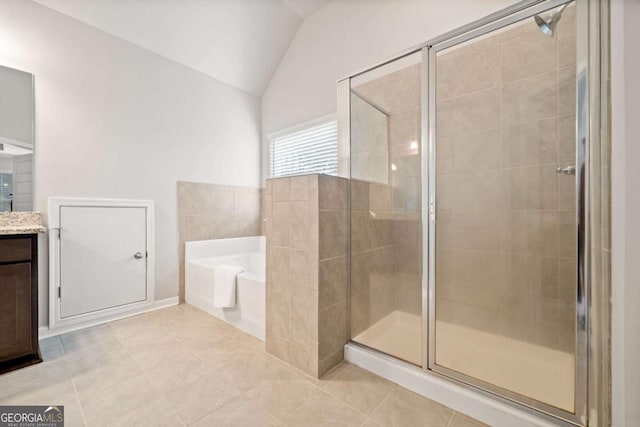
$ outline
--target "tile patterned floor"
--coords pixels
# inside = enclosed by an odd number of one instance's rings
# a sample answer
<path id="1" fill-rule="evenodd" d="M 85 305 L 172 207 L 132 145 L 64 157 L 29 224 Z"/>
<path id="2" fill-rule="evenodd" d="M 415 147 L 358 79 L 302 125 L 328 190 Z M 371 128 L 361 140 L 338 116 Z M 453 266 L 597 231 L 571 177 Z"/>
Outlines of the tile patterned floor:
<path id="1" fill-rule="evenodd" d="M 311 378 L 265 353 L 263 343 L 188 305 L 181 305 L 40 341 L 44 363 L 0 376 L 0 404 L 60 404 L 65 406 L 66 426 L 231 426 L 383 426 L 480 427 L 480 423 L 353 365 L 344 363 L 319 380 Z"/>

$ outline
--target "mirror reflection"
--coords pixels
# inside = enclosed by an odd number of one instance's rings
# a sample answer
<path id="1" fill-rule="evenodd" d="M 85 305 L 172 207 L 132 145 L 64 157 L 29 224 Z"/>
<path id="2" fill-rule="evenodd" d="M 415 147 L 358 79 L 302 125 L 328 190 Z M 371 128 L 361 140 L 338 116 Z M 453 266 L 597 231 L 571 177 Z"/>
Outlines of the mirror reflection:
<path id="1" fill-rule="evenodd" d="M 33 211 L 33 172 L 34 136 L 34 94 L 33 75 L 26 72 L 6 67 L 0 65 L 0 212 L 21 211 Z"/>

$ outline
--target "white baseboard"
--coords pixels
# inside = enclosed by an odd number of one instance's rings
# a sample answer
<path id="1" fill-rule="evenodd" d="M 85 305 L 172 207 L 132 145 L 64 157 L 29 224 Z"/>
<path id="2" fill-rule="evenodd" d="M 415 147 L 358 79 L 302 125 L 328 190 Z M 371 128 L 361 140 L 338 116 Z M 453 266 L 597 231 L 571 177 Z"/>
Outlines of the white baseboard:
<path id="1" fill-rule="evenodd" d="M 481 392 L 473 390 L 451 382 L 409 364 L 354 343 L 348 343 L 345 347 L 345 360 L 398 384 L 416 393 L 447 406 L 459 412 L 496 427 L 537 427 L 568 426 L 572 425 L 546 415 L 500 401 Z"/>
<path id="2" fill-rule="evenodd" d="M 63 327 L 50 329 L 49 326 L 40 326 L 38 329 L 39 335 L 39 339 L 43 339 L 86 328 L 137 315 L 177 305 L 179 304 L 179 297 L 173 297 L 155 301 L 153 303 L 142 308 L 134 309 L 125 313 L 119 313 L 119 314 Z"/>

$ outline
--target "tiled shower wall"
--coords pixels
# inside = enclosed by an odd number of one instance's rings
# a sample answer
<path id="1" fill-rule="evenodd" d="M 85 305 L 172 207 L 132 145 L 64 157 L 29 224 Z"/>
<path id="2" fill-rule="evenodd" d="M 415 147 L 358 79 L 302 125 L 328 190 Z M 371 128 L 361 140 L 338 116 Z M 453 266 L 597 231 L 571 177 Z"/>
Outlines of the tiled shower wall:
<path id="1" fill-rule="evenodd" d="M 395 310 L 421 315 L 421 279 L 420 266 L 421 242 L 420 229 L 421 218 L 418 212 L 393 212 L 391 198 L 392 188 L 388 185 L 372 183 L 351 179 L 351 336 L 356 337 L 363 331 Z"/>
<path id="2" fill-rule="evenodd" d="M 437 293 L 436 314 L 438 319 L 566 351 L 573 352 L 575 341 L 576 268 L 575 177 L 556 173 L 556 168 L 575 164 L 575 7 L 570 7 L 563 15 L 554 37 L 547 37 L 529 20 L 511 29 L 442 54 L 437 57 L 437 238 L 436 269 Z"/>
<path id="3" fill-rule="evenodd" d="M 268 180 L 265 189 L 264 201 L 265 229 L 267 237 L 267 278 L 266 351 L 313 376 L 321 376 L 343 359 L 343 347 L 347 338 L 347 289 L 348 283 L 347 264 L 347 180 L 321 174 Z"/>
<path id="4" fill-rule="evenodd" d="M 185 242 L 197 240 L 203 240 L 261 235 L 261 190 L 258 188 L 201 183 L 185 182 L 179 181 L 177 185 L 178 207 L 179 265 L 179 296 L 181 303 L 185 298 L 184 277 Z"/>

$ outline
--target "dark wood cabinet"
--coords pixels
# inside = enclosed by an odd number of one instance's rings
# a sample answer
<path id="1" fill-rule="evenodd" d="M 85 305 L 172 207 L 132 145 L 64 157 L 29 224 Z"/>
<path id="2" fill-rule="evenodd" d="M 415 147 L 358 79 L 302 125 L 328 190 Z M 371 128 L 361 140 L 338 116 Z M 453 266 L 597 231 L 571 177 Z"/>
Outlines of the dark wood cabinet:
<path id="1" fill-rule="evenodd" d="M 38 340 L 38 310 L 37 261 L 37 234 L 27 235 L 0 235 L 0 373 L 2 373 L 42 361 L 39 353 Z"/>

